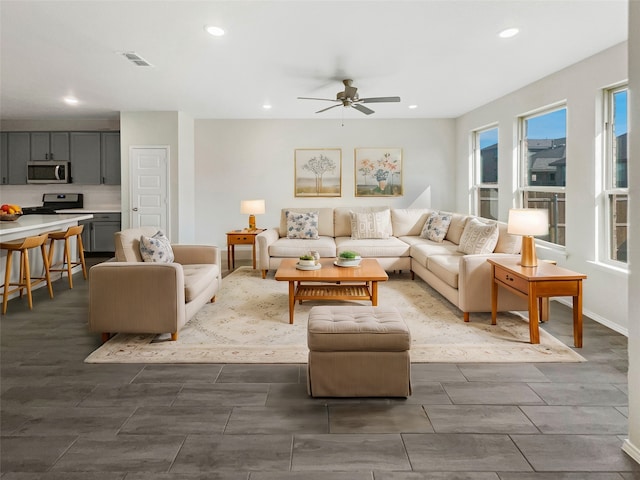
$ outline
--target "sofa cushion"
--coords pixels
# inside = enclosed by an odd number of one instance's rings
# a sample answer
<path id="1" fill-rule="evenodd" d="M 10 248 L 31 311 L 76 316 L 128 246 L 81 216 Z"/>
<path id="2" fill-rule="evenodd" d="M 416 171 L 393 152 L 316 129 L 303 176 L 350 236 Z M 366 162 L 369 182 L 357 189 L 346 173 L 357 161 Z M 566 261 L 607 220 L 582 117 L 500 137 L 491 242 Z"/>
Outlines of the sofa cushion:
<path id="1" fill-rule="evenodd" d="M 429 214 L 433 211 L 430 209 L 391 209 L 392 235 L 396 237 L 409 236 L 419 236 L 426 221 Z"/>
<path id="2" fill-rule="evenodd" d="M 140 235 L 139 243 L 140 252 L 143 262 L 172 263 L 174 260 L 174 254 L 169 240 L 162 231 L 158 230 L 153 236 Z"/>
<path id="3" fill-rule="evenodd" d="M 350 236 L 352 235 L 351 228 L 351 212 L 373 212 L 389 210 L 389 207 L 336 207 L 334 210 L 334 217 L 333 219 L 335 231 L 332 236 L 339 237 Z M 392 233 L 391 224 L 389 221 L 388 230 L 389 237 Z"/>
<path id="4" fill-rule="evenodd" d="M 219 266 L 214 264 L 190 264 L 188 265 L 183 265 L 183 269 L 185 293 L 185 300 L 187 303 L 196 298 L 212 284 L 218 281 L 217 279 L 219 274 Z"/>
<path id="5" fill-rule="evenodd" d="M 475 218 L 471 218 L 467 223 L 463 232 L 458 249 L 460 252 L 468 254 L 481 254 L 492 253 L 497 243 L 499 232 L 497 223 L 486 224 Z"/>
<path id="6" fill-rule="evenodd" d="M 351 212 L 351 235 L 352 239 L 382 239 L 389 238 L 391 229 L 390 220 L 390 209 L 376 212 Z"/>
<path id="7" fill-rule="evenodd" d="M 445 239 L 450 241 L 458 245 L 467 222 L 470 217 L 466 215 L 456 213 L 452 213 L 452 218 Z M 449 212 L 442 212 L 445 213 L 451 213 Z"/>
<path id="8" fill-rule="evenodd" d="M 434 255 L 429 257 L 427 261 L 427 269 L 429 270 L 440 279 L 453 288 L 458 289 L 459 267 L 460 260 L 464 255 L 459 254 L 457 255 Z"/>
<path id="9" fill-rule="evenodd" d="M 410 246 L 396 237 L 391 237 L 384 239 L 353 239 L 350 237 L 336 237 L 335 241 L 337 253 L 347 250 L 351 250 L 360 254 L 363 258 L 382 257 L 408 257 L 410 252 Z"/>
<path id="10" fill-rule="evenodd" d="M 503 222 L 498 222 L 499 235 L 497 243 L 494 252 L 497 253 L 517 254 L 521 252 L 522 236 L 518 235 L 509 234 L 507 231 L 508 224 Z"/>
<path id="11" fill-rule="evenodd" d="M 268 251 L 270 257 L 291 258 L 296 258 L 307 253 L 311 250 L 319 251 L 321 257 L 336 257 L 336 245 L 333 237 L 319 236 L 317 240 L 280 238 L 274 242 L 269 246 Z"/>
<path id="12" fill-rule="evenodd" d="M 287 238 L 294 239 L 318 239 L 318 229 L 319 211 L 297 212 L 286 211 L 287 223 Z"/>
<path id="13" fill-rule="evenodd" d="M 412 258 L 412 262 L 416 262 L 426 268 L 427 268 L 427 259 L 432 256 L 437 255 L 461 255 L 463 254 L 457 251 L 458 246 L 455 244 L 446 240 L 441 243 L 433 242 L 425 239 L 421 239 L 420 243 L 414 243 L 410 249 L 410 254 Z"/>
<path id="14" fill-rule="evenodd" d="M 452 214 L 437 212 L 432 212 L 428 217 L 422 230 L 420 236 L 422 238 L 437 242 L 442 242 L 444 239 L 452 219 Z"/>
<path id="15" fill-rule="evenodd" d="M 333 208 L 312 208 L 309 207 L 305 208 L 287 208 L 281 209 L 281 214 L 279 230 L 279 237 L 287 237 L 287 219 L 286 212 L 307 213 L 305 212 L 318 211 L 318 235 L 332 237 L 334 236 L 333 218 Z"/>

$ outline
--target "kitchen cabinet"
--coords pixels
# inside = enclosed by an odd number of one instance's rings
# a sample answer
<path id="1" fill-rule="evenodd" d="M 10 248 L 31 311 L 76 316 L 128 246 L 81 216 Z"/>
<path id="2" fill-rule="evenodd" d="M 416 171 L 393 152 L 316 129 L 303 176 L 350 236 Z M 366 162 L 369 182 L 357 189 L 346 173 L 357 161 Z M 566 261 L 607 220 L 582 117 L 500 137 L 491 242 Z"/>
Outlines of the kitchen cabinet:
<path id="1" fill-rule="evenodd" d="M 121 185 L 121 166 L 120 143 L 120 132 L 103 132 L 101 135 L 101 166 L 102 184 L 113 185 Z"/>
<path id="2" fill-rule="evenodd" d="M 27 132 L 7 132 L 7 162 L 8 184 L 15 185 L 27 184 L 27 165 L 30 159 L 30 134 Z"/>
<path id="3" fill-rule="evenodd" d="M 2 132 L 4 133 L 0 133 L 0 184 L 4 185 L 8 184 L 8 152 L 7 133 Z"/>
<path id="4" fill-rule="evenodd" d="M 88 185 L 99 185 L 101 182 L 101 132 L 70 132 L 70 151 L 71 173 L 72 183 Z"/>
<path id="5" fill-rule="evenodd" d="M 82 237 L 85 252 L 92 253 L 98 252 L 103 253 L 112 253 L 115 251 L 114 242 L 114 234 L 121 230 L 121 213 L 94 213 L 92 219 L 78 222 L 84 226 Z"/>
<path id="6" fill-rule="evenodd" d="M 70 156 L 69 132 L 30 132 L 30 145 L 31 147 L 30 160 L 35 161 L 69 160 Z"/>

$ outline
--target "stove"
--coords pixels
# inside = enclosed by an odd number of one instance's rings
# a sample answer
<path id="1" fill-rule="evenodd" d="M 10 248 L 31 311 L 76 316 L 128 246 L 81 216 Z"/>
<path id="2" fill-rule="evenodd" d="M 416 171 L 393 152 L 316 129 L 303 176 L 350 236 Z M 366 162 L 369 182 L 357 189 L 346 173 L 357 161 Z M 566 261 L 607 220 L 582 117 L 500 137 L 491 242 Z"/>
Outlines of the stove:
<path id="1" fill-rule="evenodd" d="M 47 215 L 48 214 L 55 214 L 58 210 L 83 208 L 83 194 L 79 193 L 45 193 L 43 196 L 43 206 L 27 207 L 23 207 L 22 211 L 24 215 L 35 214 Z"/>

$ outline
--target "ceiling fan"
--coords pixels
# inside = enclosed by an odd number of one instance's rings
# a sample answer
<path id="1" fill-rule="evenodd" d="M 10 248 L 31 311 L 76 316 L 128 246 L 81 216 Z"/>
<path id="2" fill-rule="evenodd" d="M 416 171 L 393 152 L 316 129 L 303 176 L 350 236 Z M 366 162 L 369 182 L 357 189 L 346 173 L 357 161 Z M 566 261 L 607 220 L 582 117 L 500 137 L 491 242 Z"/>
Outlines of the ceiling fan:
<path id="1" fill-rule="evenodd" d="M 308 97 L 298 97 L 298 99 L 313 100 L 320 100 L 324 101 L 337 102 L 337 104 L 320 110 L 314 113 L 321 113 L 339 106 L 351 107 L 367 115 L 373 114 L 375 111 L 361 104 L 370 103 L 400 102 L 400 97 L 396 96 L 392 97 L 381 97 L 359 98 L 357 91 L 358 89 L 352 85 L 353 80 L 349 79 L 343 79 L 344 91 L 338 92 L 335 99 L 318 98 Z"/>

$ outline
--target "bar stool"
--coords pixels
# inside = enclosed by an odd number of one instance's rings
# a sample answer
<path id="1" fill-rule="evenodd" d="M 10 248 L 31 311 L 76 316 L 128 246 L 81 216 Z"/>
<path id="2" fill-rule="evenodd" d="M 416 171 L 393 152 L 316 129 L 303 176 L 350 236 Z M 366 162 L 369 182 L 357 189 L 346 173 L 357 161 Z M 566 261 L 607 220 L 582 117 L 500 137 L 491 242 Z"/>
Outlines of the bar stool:
<path id="1" fill-rule="evenodd" d="M 28 237 L 19 240 L 0 243 L 0 249 L 7 250 L 5 274 L 3 289 L 3 293 L 2 314 L 6 314 L 8 298 L 9 294 L 18 290 L 22 298 L 24 288 L 27 292 L 29 310 L 33 305 L 31 292 L 33 287 L 43 281 L 47 283 L 50 298 L 53 298 L 53 292 L 50 278 L 48 258 L 45 246 L 48 236 L 47 232 L 40 235 Z M 31 277 L 31 271 L 28 250 L 38 247 L 40 247 L 44 266 L 44 277 Z M 12 258 L 14 252 L 20 252 L 20 271 L 18 283 L 11 283 L 11 276 Z M 10 286 L 16 286 L 12 290 Z"/>
<path id="2" fill-rule="evenodd" d="M 73 289 L 72 272 L 72 266 L 81 265 L 83 274 L 85 281 L 87 278 L 87 273 L 84 254 L 84 250 L 82 240 L 83 225 L 69 227 L 66 231 L 50 232 L 48 234 L 50 241 L 48 257 L 50 268 L 50 272 L 67 272 L 69 284 L 69 288 Z M 54 265 L 53 260 L 55 240 L 64 240 L 64 250 L 63 261 Z M 78 258 L 75 262 L 71 260 L 70 238 L 76 236 Z"/>

